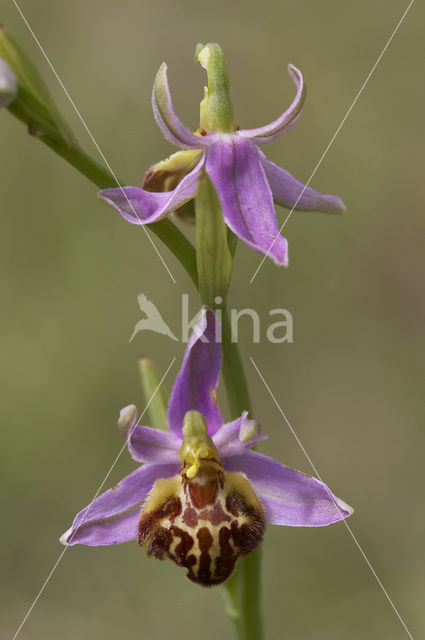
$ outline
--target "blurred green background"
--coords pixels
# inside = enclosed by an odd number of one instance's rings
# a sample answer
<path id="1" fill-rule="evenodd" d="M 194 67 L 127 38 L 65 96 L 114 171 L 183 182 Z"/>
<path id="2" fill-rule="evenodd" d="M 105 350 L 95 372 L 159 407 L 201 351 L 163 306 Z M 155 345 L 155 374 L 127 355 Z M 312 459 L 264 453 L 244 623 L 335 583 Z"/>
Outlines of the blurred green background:
<path id="1" fill-rule="evenodd" d="M 254 307 L 267 327 L 269 308 L 285 307 L 294 317 L 294 344 L 253 343 L 247 318 L 240 336 L 256 415 L 270 436 L 260 449 L 310 474 L 309 464 L 248 359 L 253 356 L 324 480 L 357 511 L 348 522 L 415 638 L 425 632 L 424 614 L 424 260 L 425 222 L 423 207 L 424 136 L 423 37 L 424 9 L 416 2 L 313 179 L 312 187 L 341 195 L 349 209 L 342 218 L 315 213 L 294 213 L 284 230 L 290 244 L 290 268 L 280 272 L 268 260 L 251 286 L 248 281 L 259 263 L 259 256 L 240 245 L 230 299 L 234 308 Z M 144 407 L 137 374 L 137 355 L 148 352 L 164 372 L 174 354 L 180 360 L 184 347 L 162 336 L 146 332 L 127 342 L 140 315 L 136 294 L 145 292 L 179 335 L 181 294 L 189 292 L 193 312 L 198 304 L 190 281 L 165 247 L 157 243 L 178 283 L 174 286 L 141 229 L 133 227 L 97 200 L 94 187 L 45 147 L 27 135 L 24 127 L 5 112 L 0 113 L 1 272 L 2 508 L 1 636 L 11 638 L 62 549 L 57 539 L 93 495 L 122 445 L 115 425 L 119 408 L 132 402 Z M 22 9 L 114 170 L 130 184 L 137 184 L 149 165 L 174 151 L 155 126 L 149 101 L 153 79 L 160 62 L 167 61 L 177 112 L 195 128 L 205 73 L 193 60 L 196 42 L 216 40 L 224 47 L 231 76 L 232 98 L 242 128 L 268 123 L 288 105 L 294 93 L 286 68 L 289 61 L 301 68 L 308 84 L 307 102 L 298 126 L 267 149 L 269 157 L 306 181 L 408 4 L 397 0 L 356 1 L 270 0 L 251 2 L 100 1 L 21 1 Z M 223 613 L 220 592 L 198 589 L 171 563 L 148 562 L 136 543 L 107 548 L 74 547 L 66 553 L 21 633 L 26 640 L 145 638 L 232 638 L 232 628 Z M 268 638 L 327 639 L 402 639 L 407 635 L 343 524 L 308 530 L 269 526 L 263 548 L 264 616 Z M 54 96 L 87 150 L 97 153 L 11 2 L 2 2 L 1 20 L 36 60 Z M 107 484 L 113 484 L 135 466 L 124 453 Z"/>

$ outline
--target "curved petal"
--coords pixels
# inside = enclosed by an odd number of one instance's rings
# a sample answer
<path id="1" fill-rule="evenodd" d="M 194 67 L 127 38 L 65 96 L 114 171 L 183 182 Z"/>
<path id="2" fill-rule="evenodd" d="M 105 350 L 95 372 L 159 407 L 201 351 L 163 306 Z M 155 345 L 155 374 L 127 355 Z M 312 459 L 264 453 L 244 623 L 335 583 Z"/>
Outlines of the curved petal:
<path id="1" fill-rule="evenodd" d="M 170 463 L 179 462 L 179 452 L 182 441 L 169 431 L 156 429 L 142 426 L 138 424 L 137 413 L 137 407 L 134 405 L 130 405 L 123 408 L 120 412 L 118 423 L 118 428 L 122 437 L 126 440 L 129 452 L 136 461 L 143 463 Z"/>
<path id="2" fill-rule="evenodd" d="M 183 178 L 176 188 L 168 192 L 151 192 L 132 186 L 102 190 L 97 195 L 108 204 L 113 207 L 130 223 L 143 225 L 158 221 L 194 197 L 204 162 L 203 157 L 195 168 Z"/>
<path id="3" fill-rule="evenodd" d="M 227 456 L 236 455 L 244 453 L 251 447 L 260 441 L 267 439 L 266 435 L 261 433 L 261 428 L 258 422 L 248 418 L 248 412 L 243 412 L 240 418 L 228 423 L 222 425 L 213 438 L 214 443 L 220 452 L 220 456 L 223 460 Z"/>
<path id="4" fill-rule="evenodd" d="M 223 216 L 230 229 L 251 248 L 272 258 L 276 264 L 287 266 L 288 260 L 287 241 L 279 233 L 271 192 L 255 145 L 237 135 L 226 135 L 206 150 L 206 170 L 216 190 L 223 209 Z"/>
<path id="5" fill-rule="evenodd" d="M 266 144 L 278 137 L 292 125 L 302 109 L 306 94 L 306 87 L 304 83 L 302 74 L 297 68 L 290 64 L 288 68 L 289 73 L 297 89 L 295 97 L 289 108 L 278 118 L 269 124 L 265 126 L 254 129 L 246 130 L 241 130 L 238 132 L 242 137 L 250 139 L 257 145 Z"/>
<path id="6" fill-rule="evenodd" d="M 167 72 L 167 66 L 164 62 L 160 67 L 156 76 L 154 83 L 152 95 L 152 106 L 155 119 L 164 136 L 172 143 L 180 147 L 188 149 L 198 149 L 205 147 L 205 141 L 203 137 L 197 136 L 181 122 L 175 111 L 172 101 L 168 83 Z"/>
<path id="7" fill-rule="evenodd" d="M 123 479 L 118 485 L 99 496 L 76 516 L 71 528 L 62 535 L 61 542 L 66 545 L 84 544 L 91 546 L 110 545 L 128 541 L 137 538 L 137 526 L 142 505 L 153 485 L 158 478 L 168 478 L 179 473 L 180 464 L 155 464 L 142 466 Z"/>
<path id="8" fill-rule="evenodd" d="M 319 211 L 331 213 L 340 213 L 345 211 L 346 207 L 340 198 L 335 195 L 327 195 L 319 192 L 308 186 L 307 187 L 288 172 L 277 165 L 271 162 L 260 152 L 261 162 L 265 172 L 275 202 L 290 209 Z"/>
<path id="9" fill-rule="evenodd" d="M 181 369 L 177 377 L 170 396 L 168 411 L 168 421 L 170 430 L 179 437 L 182 438 L 182 427 L 184 416 L 188 410 L 197 410 L 202 414 L 207 423 L 209 435 L 214 435 L 223 422 L 220 411 L 215 401 L 215 394 L 222 365 L 221 327 L 216 315 L 211 309 L 203 308 L 198 317 L 190 339 L 186 348 Z"/>
<path id="10" fill-rule="evenodd" d="M 177 462 L 179 465 L 179 459 L 178 455 L 182 441 L 174 434 L 170 432 L 137 425 L 132 428 L 129 434 L 128 443 L 129 451 L 135 461 L 149 463 L 172 463 Z"/>
<path id="11" fill-rule="evenodd" d="M 235 456 L 227 458 L 225 462 L 225 468 L 234 471 L 241 471 L 245 473 L 266 510 L 269 523 L 291 526 L 323 526 L 344 519 L 353 513 L 352 508 L 331 493 L 327 486 L 318 480 L 288 467 L 269 457 L 250 450 L 242 456 Z"/>

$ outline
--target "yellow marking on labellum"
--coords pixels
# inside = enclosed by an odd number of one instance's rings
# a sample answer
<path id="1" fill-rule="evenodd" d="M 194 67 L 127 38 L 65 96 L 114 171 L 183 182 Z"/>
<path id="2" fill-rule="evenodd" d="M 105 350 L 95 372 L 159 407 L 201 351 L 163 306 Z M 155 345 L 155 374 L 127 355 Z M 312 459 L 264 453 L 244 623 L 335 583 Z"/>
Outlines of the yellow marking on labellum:
<path id="1" fill-rule="evenodd" d="M 262 539 L 265 528 L 265 516 L 263 508 L 245 475 L 238 472 L 226 472 L 220 462 L 218 451 L 208 435 L 205 421 L 198 412 L 187 412 L 183 427 L 184 440 L 180 452 L 182 466 L 180 474 L 168 479 L 157 479 L 140 516 L 138 541 L 140 545 L 145 545 L 148 556 L 153 556 L 159 559 L 168 558 L 187 569 L 187 578 L 206 587 L 223 583 L 232 573 L 239 557 L 255 549 Z"/>

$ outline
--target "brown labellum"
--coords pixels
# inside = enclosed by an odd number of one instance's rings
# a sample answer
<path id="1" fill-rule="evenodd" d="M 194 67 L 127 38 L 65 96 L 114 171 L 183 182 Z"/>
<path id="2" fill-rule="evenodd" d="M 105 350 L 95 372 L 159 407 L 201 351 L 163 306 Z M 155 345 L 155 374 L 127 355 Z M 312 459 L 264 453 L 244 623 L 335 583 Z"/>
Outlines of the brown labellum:
<path id="1" fill-rule="evenodd" d="M 253 551 L 262 540 L 265 528 L 265 516 L 263 508 L 245 475 L 237 472 L 225 472 L 217 460 L 205 460 L 193 479 L 187 479 L 183 468 L 181 476 L 157 481 L 140 517 L 138 543 L 146 546 L 148 555 L 161 559 L 168 558 L 187 569 L 187 577 L 194 582 L 206 587 L 223 583 L 232 573 L 239 557 Z"/>

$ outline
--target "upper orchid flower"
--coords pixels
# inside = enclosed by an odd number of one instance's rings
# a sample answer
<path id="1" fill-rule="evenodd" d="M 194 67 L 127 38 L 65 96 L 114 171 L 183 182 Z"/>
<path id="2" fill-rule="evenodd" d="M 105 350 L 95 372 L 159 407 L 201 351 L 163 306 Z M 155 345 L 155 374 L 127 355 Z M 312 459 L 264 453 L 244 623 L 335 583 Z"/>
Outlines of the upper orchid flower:
<path id="1" fill-rule="evenodd" d="M 259 147 L 276 139 L 296 123 L 304 102 L 306 89 L 301 72 L 289 64 L 289 72 L 296 87 L 296 95 L 290 107 L 272 123 L 256 129 L 239 129 L 235 122 L 228 90 L 229 82 L 222 52 L 217 44 L 198 45 L 197 58 L 208 72 L 208 87 L 201 105 L 200 127 L 194 134 L 179 119 L 174 109 L 168 85 L 166 64 L 162 64 L 156 76 L 152 97 L 153 112 L 157 123 L 166 138 L 172 143 L 186 150 L 174 154 L 168 159 L 153 166 L 143 179 L 143 189 L 131 186 L 100 191 L 100 197 L 119 211 L 126 220 L 134 224 L 148 224 L 159 220 L 194 198 L 199 180 L 205 172 L 213 183 L 222 207 L 224 219 L 229 228 L 251 248 L 272 258 L 276 264 L 287 266 L 288 260 L 287 240 L 280 235 L 273 202 L 289 208 L 330 212 L 341 212 L 345 208 L 340 198 L 334 195 L 324 195 L 304 185 L 285 170 L 268 160 Z"/>
<path id="2" fill-rule="evenodd" d="M 337 497 L 319 480 L 287 467 L 271 458 L 249 449 L 263 438 L 258 423 L 248 418 L 246 413 L 236 420 L 225 424 L 215 399 L 222 358 L 221 344 L 215 341 L 219 331 L 218 321 L 213 311 L 203 308 L 185 352 L 183 363 L 172 390 L 168 410 L 168 432 L 140 426 L 136 420 L 137 410 L 134 404 L 122 410 L 118 425 L 133 458 L 143 464 L 113 488 L 97 498 L 77 515 L 72 526 L 60 539 L 65 544 L 108 545 L 137 539 L 140 545 L 146 545 L 147 555 L 162 559 L 167 557 L 187 569 L 187 576 L 193 581 L 206 586 L 219 584 L 230 576 L 239 557 L 253 550 L 262 539 L 266 523 L 294 526 L 323 526 L 348 517 L 353 510 Z"/>

